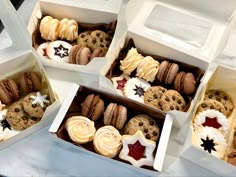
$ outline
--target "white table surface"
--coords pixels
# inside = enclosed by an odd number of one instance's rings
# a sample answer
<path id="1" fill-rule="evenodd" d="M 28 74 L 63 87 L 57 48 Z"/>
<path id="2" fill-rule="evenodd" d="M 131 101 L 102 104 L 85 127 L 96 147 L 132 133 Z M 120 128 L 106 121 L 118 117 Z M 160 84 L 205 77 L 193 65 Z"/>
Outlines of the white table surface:
<path id="1" fill-rule="evenodd" d="M 105 176 L 109 177 L 130 176 L 144 177 L 146 175 L 131 170 L 92 156 L 92 155 L 82 152 L 77 148 L 55 142 L 49 134 L 48 131 L 50 124 L 48 126 L 16 143 L 0 151 L 0 174 L 8 176 L 28 176 L 32 177 L 41 176 L 85 176 L 89 177 L 96 176 Z M 179 157 L 179 153 L 181 149 L 181 146 L 175 142 L 174 138 L 178 131 L 177 129 L 172 129 L 171 138 L 168 147 L 166 158 L 164 164 L 164 170 L 157 176 L 219 176 L 213 173 Z M 66 97 L 67 92 L 66 91 L 71 85 L 73 81 L 78 83 L 89 84 L 94 81 L 94 76 L 85 75 L 86 77 L 82 74 L 76 80 L 69 77 L 72 73 L 69 71 L 62 71 L 64 78 L 57 78 L 56 72 L 59 70 L 45 67 L 46 70 L 54 88 L 56 90 L 60 89 L 60 96 L 62 99 Z M 225 50 L 221 57 L 226 65 L 230 65 L 236 67 L 236 63 L 234 60 L 234 50 L 233 50 L 235 35 L 232 36 L 228 46 Z M 30 16 L 37 0 L 25 0 L 24 2 L 18 11 L 27 25 Z M 9 39 L 4 30 L 0 35 L 0 46 L 8 45 Z M 62 79 L 64 86 L 62 87 L 58 87 L 61 83 Z"/>

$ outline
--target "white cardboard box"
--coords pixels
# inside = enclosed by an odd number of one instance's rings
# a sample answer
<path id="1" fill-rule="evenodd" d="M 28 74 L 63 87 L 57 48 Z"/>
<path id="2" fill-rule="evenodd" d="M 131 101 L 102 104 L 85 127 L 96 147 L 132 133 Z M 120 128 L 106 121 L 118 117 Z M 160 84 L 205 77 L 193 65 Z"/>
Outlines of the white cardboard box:
<path id="1" fill-rule="evenodd" d="M 200 166 L 209 170 L 213 171 L 213 172 L 222 176 L 235 176 L 236 171 L 236 167 L 230 164 L 223 160 L 219 159 L 206 151 L 197 146 L 200 144 L 196 144 L 195 137 L 196 137 L 192 126 L 192 121 L 188 125 L 188 133 L 181 153 L 181 157 L 199 165 Z M 197 109 L 197 106 L 204 98 L 205 91 L 211 89 L 217 89 L 225 91 L 231 98 L 234 105 L 236 105 L 236 96 L 235 92 L 236 84 L 236 70 L 227 67 L 222 65 L 217 65 L 213 73 L 208 79 L 204 79 L 204 86 L 201 90 L 201 94 L 194 104 L 193 112 L 188 116 L 191 121 Z M 236 116 L 235 107 L 234 109 L 229 118 L 230 126 L 229 124 L 230 129 L 229 133 L 226 138 L 226 142 L 227 146 L 225 150 L 224 158 L 226 161 L 228 153 L 232 151 L 232 141 L 234 130 L 236 124 L 235 117 Z"/>
<path id="2" fill-rule="evenodd" d="M 25 30 L 26 27 L 23 22 L 18 15 L 14 8 L 10 2 L 6 0 L 2 0 L 0 3 L 1 9 L 0 13 L 0 17 L 4 26 L 6 30 L 10 36 L 12 41 L 12 45 L 10 47 L 0 50 L 0 80 L 8 78 L 15 78 L 19 72 L 28 71 L 34 71 L 40 73 L 42 77 L 42 81 L 44 85 L 44 90 L 46 89 L 49 95 L 50 100 L 53 101 L 51 105 L 47 107 L 41 121 L 30 127 L 22 131 L 18 134 L 7 140 L 0 142 L 0 150 L 10 145 L 15 142 L 20 140 L 29 135 L 41 129 L 46 126 L 51 122 L 53 117 L 58 110 L 60 105 L 60 103 L 56 95 L 52 89 L 50 83 L 46 74 L 41 64 L 35 54 L 31 49 L 30 41 Z"/>
<path id="3" fill-rule="evenodd" d="M 105 76 L 108 72 L 112 64 L 118 56 L 120 51 L 125 45 L 128 39 L 133 38 L 136 48 L 141 52 L 152 55 L 156 55 L 191 65 L 199 68 L 203 71 L 207 71 L 208 66 L 212 61 L 223 49 L 228 39 L 228 36 L 236 18 L 234 8 L 231 9 L 230 13 L 225 13 L 221 12 L 217 17 L 220 19 L 211 19 L 212 14 L 207 15 L 205 11 L 196 11 L 201 9 L 195 8 L 189 3 L 183 3 L 177 4 L 173 1 L 168 1 L 166 2 L 154 0 L 145 1 L 137 0 L 130 0 L 127 5 L 126 9 L 126 13 L 124 17 L 127 25 L 127 30 L 116 44 L 104 66 L 100 71 L 101 76 L 100 79 L 100 89 L 106 89 L 113 93 L 117 93 L 111 81 Z M 193 106 L 192 102 L 187 112 L 171 111 L 167 113 L 172 114 L 176 117 L 173 125 L 180 128 L 186 120 L 188 114 Z M 203 38 L 196 30 L 200 30 L 202 25 L 205 25 L 206 29 L 209 30 Z M 182 34 L 181 30 L 186 30 L 189 38 L 188 41 L 183 40 L 184 34 Z M 175 17 L 179 17 L 179 21 L 175 18 L 177 24 L 172 24 L 174 20 L 170 18 Z M 199 93 L 197 88 L 194 99 L 198 97 Z M 194 45 L 201 42 L 202 46 Z M 196 32 L 193 36 L 191 32 Z M 206 37 L 208 40 L 203 41 Z M 191 38 L 192 42 L 188 42 Z M 162 27 L 159 23 L 164 25 Z M 205 29 L 203 28 L 203 34 Z M 197 23 L 192 23 L 193 21 Z M 209 21 L 211 25 L 209 26 Z"/>
<path id="4" fill-rule="evenodd" d="M 72 0 L 74 1 L 66 0 L 55 1 L 51 0 L 39 0 L 34 9 L 28 24 L 28 30 L 31 36 L 37 27 L 39 20 L 44 15 L 49 15 L 60 20 L 60 19 L 65 18 L 73 19 L 79 22 L 95 24 L 93 23 L 105 23 L 107 24 L 113 21 L 117 20 L 116 31 L 119 27 L 121 28 L 119 31 L 122 31 L 122 26 L 119 23 L 119 19 L 118 15 L 120 10 L 120 7 L 124 4 L 125 0 L 89 0 L 85 1 L 81 0 Z M 89 73 L 98 74 L 100 69 L 104 64 L 106 60 L 106 57 L 102 57 L 96 58 L 90 62 L 86 65 L 79 65 L 64 63 L 46 59 L 44 56 L 39 55 L 40 61 L 45 65 L 51 67 L 76 71 L 80 71 L 85 73 Z M 106 56 L 109 56 L 110 48 L 116 43 L 116 39 L 119 39 L 119 32 L 117 35 L 115 31 L 112 42 L 107 52 Z"/>
<path id="5" fill-rule="evenodd" d="M 170 115 L 166 115 L 161 112 L 154 109 L 148 107 L 144 105 L 133 101 L 126 98 L 122 97 L 99 90 L 92 88 L 81 86 L 75 84 L 71 89 L 68 96 L 63 103 L 62 106 L 53 122 L 49 130 L 49 132 L 53 135 L 53 139 L 61 143 L 66 143 L 75 144 L 68 139 L 63 139 L 59 133 L 63 131 L 63 123 L 66 115 L 68 111 L 75 96 L 79 97 L 83 97 L 91 93 L 95 94 L 99 94 L 104 100 L 104 102 L 115 102 L 122 105 L 127 107 L 129 113 L 129 109 L 136 112 L 149 114 L 152 117 L 159 121 L 161 120 L 163 123 L 161 134 L 159 139 L 159 143 L 157 145 L 157 149 L 154 162 L 153 169 L 147 169 L 134 167 L 133 165 L 129 164 L 113 159 L 108 158 L 86 149 L 87 148 L 79 145 L 78 144 L 78 148 L 83 151 L 88 153 L 92 153 L 96 157 L 108 160 L 112 163 L 115 163 L 123 166 L 140 172 L 147 175 L 151 176 L 155 176 L 161 172 L 164 161 L 166 151 L 172 126 L 173 119 Z"/>

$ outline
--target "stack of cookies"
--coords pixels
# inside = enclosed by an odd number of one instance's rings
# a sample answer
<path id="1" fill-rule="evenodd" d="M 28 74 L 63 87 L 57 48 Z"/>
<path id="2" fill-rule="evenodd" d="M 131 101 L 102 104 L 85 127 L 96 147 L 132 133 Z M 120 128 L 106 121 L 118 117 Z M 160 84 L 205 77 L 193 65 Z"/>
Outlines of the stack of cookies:
<path id="1" fill-rule="evenodd" d="M 33 35 L 33 40 L 34 46 L 40 54 L 51 60 L 59 62 L 69 63 L 73 64 L 84 65 L 88 64 L 93 58 L 98 57 L 104 57 L 110 45 L 115 28 L 115 23 L 113 22 L 110 24 L 105 24 L 91 25 L 79 23 L 73 19 L 64 18 L 61 20 L 59 20 L 50 16 L 45 16 L 41 19 L 38 30 L 37 28 Z M 39 32 L 39 34 L 36 33 Z"/>
<path id="2" fill-rule="evenodd" d="M 128 110 L 125 106 L 114 102 L 111 102 L 105 98 L 103 98 L 98 94 L 89 93 L 78 105 L 80 107 L 76 110 L 72 105 L 73 115 L 69 112 L 66 120 L 64 126 L 70 140 L 75 143 L 87 147 L 92 147 L 92 150 L 100 154 L 109 158 L 116 158 L 124 160 L 131 163 L 133 165 L 139 167 L 144 166 L 152 166 L 154 161 L 154 151 L 156 147 L 156 142 L 158 141 L 160 134 L 160 127 L 157 122 L 153 118 L 146 114 L 141 114 L 133 113 L 132 110 Z"/>
<path id="3" fill-rule="evenodd" d="M 197 146 L 210 153 L 218 158 L 225 160 L 226 156 L 226 151 L 229 147 L 228 142 L 231 130 L 230 129 L 232 121 L 231 114 L 234 108 L 232 100 L 228 94 L 225 91 L 216 89 L 207 90 L 204 96 L 203 101 L 200 102 L 196 110 L 196 112 L 192 122 L 194 133 L 197 142 L 195 142 Z"/>

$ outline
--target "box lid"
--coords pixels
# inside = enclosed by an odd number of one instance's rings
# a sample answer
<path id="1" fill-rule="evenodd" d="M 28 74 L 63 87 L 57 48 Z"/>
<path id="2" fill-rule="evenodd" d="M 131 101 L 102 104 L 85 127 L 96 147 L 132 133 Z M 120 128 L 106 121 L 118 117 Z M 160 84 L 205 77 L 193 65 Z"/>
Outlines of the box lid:
<path id="1" fill-rule="evenodd" d="M 236 2 L 231 1 L 224 4 L 222 1 L 208 1 L 207 4 L 204 0 L 196 1 L 192 0 L 187 2 L 180 0 L 175 1 L 171 0 L 164 1 L 162 0 L 151 0 L 147 1 L 137 0 L 130 0 L 127 5 L 126 12 L 126 18 L 128 26 L 128 30 L 133 33 L 143 36 L 151 40 L 156 41 L 164 45 L 167 45 L 177 50 L 202 59 L 209 63 L 222 51 L 228 39 L 229 34 L 235 21 L 235 8 Z M 221 9 L 228 9 L 224 10 Z"/>
<path id="2" fill-rule="evenodd" d="M 0 11 L 0 19 L 1 19 L 6 31 L 9 35 L 10 37 L 12 42 L 11 46 L 8 47 L 0 50 L 0 63 L 4 62 L 10 59 L 20 55 L 23 53 L 27 53 L 27 52 L 31 51 L 31 39 L 26 29 L 28 29 L 27 28 L 10 1 L 6 0 L 1 0 L 0 3 L 1 10 Z"/>

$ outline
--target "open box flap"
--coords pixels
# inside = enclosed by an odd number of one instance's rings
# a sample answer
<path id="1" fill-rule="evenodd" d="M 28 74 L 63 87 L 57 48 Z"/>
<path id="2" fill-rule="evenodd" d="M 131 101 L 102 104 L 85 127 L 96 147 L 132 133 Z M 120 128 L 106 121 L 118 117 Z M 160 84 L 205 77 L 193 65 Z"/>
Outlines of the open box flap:
<path id="1" fill-rule="evenodd" d="M 1 10 L 0 11 L 0 19 L 1 19 L 4 26 L 12 41 L 12 45 L 10 47 L 0 50 L 1 63 L 15 56 L 17 56 L 23 53 L 25 53 L 31 50 L 31 39 L 28 32 L 26 27 L 23 21 L 18 14 L 13 6 L 10 1 L 6 0 L 1 0 L 0 3 Z"/>
<path id="2" fill-rule="evenodd" d="M 128 30 L 134 33 L 160 43 L 161 44 L 166 45 L 177 50 L 202 59 L 209 63 L 218 53 L 222 51 L 227 40 L 228 34 L 231 30 L 234 16 L 234 6 L 229 7 L 221 2 L 217 2 L 220 7 L 227 6 L 228 12 L 219 11 L 219 13 L 215 13 L 215 9 L 216 5 L 214 1 L 207 2 L 208 11 L 201 7 L 206 2 L 196 3 L 192 2 L 186 3 L 179 3 L 169 0 L 168 2 L 157 0 L 144 1 L 140 0 L 130 0 L 127 6 L 126 12 L 126 17 L 128 26 Z"/>
<path id="3" fill-rule="evenodd" d="M 54 0 L 41 0 L 39 1 L 45 2 L 49 2 L 58 4 L 69 5 L 71 6 L 84 8 L 89 9 L 105 11 L 110 12 L 118 12 L 121 5 L 124 0 L 85 0 L 62 0 L 54 2 L 56 1 Z"/>

